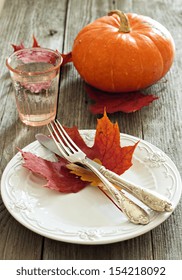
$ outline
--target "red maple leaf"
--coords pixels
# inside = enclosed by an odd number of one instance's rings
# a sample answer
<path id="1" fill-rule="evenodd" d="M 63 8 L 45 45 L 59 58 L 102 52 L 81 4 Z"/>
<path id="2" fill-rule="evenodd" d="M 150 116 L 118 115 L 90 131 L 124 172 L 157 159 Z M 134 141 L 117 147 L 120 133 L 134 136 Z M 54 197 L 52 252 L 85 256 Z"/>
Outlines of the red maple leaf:
<path id="1" fill-rule="evenodd" d="M 94 144 L 92 148 L 98 155 L 97 157 L 102 163 L 105 167 L 120 175 L 121 174 L 123 173 L 132 166 L 132 156 L 136 147 L 138 143 L 138 141 L 135 145 L 122 147 L 120 145 L 120 133 L 119 128 L 117 123 L 113 124 L 109 119 L 107 116 L 106 112 L 104 112 L 104 116 L 100 119 L 98 119 Z"/>
<path id="2" fill-rule="evenodd" d="M 72 53 L 70 52 L 66 54 L 61 54 L 63 58 L 62 66 L 70 62 L 72 62 Z M 20 45 L 18 45 L 12 44 L 12 46 L 14 50 L 14 52 L 19 51 L 17 50 L 25 49 L 25 47 L 23 43 L 21 41 Z M 35 36 L 34 35 L 32 36 L 33 40 L 32 48 L 35 48 L 40 47 L 40 46 Z M 58 52 L 57 49 L 56 51 Z"/>
<path id="3" fill-rule="evenodd" d="M 25 162 L 23 164 L 24 167 L 30 170 L 34 173 L 38 175 L 39 175 L 47 180 L 47 183 L 43 186 L 60 192 L 67 193 L 73 193 L 77 192 L 85 187 L 88 183 L 86 182 L 81 181 L 76 175 L 70 173 L 67 167 L 66 168 L 67 161 L 60 157 L 58 162 L 52 162 L 44 159 L 33 154 L 29 152 L 24 152 L 20 150 L 20 152 L 21 152 Z"/>
<path id="4" fill-rule="evenodd" d="M 105 112 L 104 116 L 98 120 L 94 142 L 93 147 L 88 147 L 80 135 L 78 130 L 76 127 L 70 128 L 65 128 L 67 132 L 76 144 L 86 153 L 89 158 L 94 159 L 96 158 L 100 160 L 103 165 L 107 168 L 117 173 L 117 174 L 121 174 L 131 167 L 132 163 L 132 157 L 137 144 L 132 146 L 120 147 L 120 135 L 119 128 L 117 123 L 113 124 L 110 121 Z M 88 183 L 80 180 L 78 176 L 81 176 L 80 171 L 77 176 L 70 173 L 67 167 L 67 161 L 61 158 L 60 157 L 58 162 L 51 162 L 26 152 L 22 152 L 22 155 L 25 161 L 26 162 L 22 165 L 27 168 L 33 172 L 42 176 L 46 179 L 48 183 L 45 186 L 52 189 L 67 193 L 72 192 L 76 192 L 84 188 Z M 96 180 L 94 176 L 93 181 Z"/>
<path id="5" fill-rule="evenodd" d="M 25 48 L 24 44 L 21 42 L 20 45 L 18 45 L 12 44 L 12 46 L 14 50 L 15 53 L 17 51 Z M 32 48 L 35 48 L 40 47 L 37 40 L 34 35 L 32 36 L 33 40 Z"/>
<path id="6" fill-rule="evenodd" d="M 107 93 L 94 88 L 88 85 L 86 85 L 86 91 L 91 99 L 95 101 L 95 104 L 91 105 L 90 107 L 90 111 L 94 114 L 103 114 L 105 108 L 108 113 L 112 113 L 120 111 L 122 112 L 129 113 L 134 112 L 141 109 L 142 107 L 147 106 L 152 102 L 157 99 L 159 98 L 153 95 L 146 95 L 141 92 L 118 93 L 114 93 L 110 94 Z"/>

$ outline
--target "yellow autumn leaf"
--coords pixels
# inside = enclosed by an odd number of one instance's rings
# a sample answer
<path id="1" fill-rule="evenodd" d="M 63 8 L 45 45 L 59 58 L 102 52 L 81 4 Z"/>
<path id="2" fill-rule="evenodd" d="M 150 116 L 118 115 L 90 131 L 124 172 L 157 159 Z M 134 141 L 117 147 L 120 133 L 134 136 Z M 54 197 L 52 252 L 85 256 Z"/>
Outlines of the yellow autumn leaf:
<path id="1" fill-rule="evenodd" d="M 101 186 L 103 185 L 99 178 L 91 171 L 90 170 L 75 164 L 71 163 L 69 164 L 67 164 L 67 168 L 72 171 L 70 173 L 74 174 L 80 177 L 81 180 L 84 181 L 90 182 L 91 186 Z M 94 159 L 94 161 L 100 164 L 101 164 L 100 160 L 96 159 Z"/>
<path id="2" fill-rule="evenodd" d="M 104 189 L 105 189 L 103 184 L 97 176 L 91 171 L 90 170 L 80 166 L 73 163 L 69 163 L 71 164 L 67 164 L 66 168 L 67 167 L 70 171 L 71 169 L 70 173 L 77 175 L 83 181 L 89 182 L 91 186 L 98 187 L 98 186 Z M 100 164 L 102 164 L 100 160 L 98 159 L 94 159 L 94 161 Z M 116 188 L 121 189 L 120 187 L 116 186 L 115 186 Z"/>

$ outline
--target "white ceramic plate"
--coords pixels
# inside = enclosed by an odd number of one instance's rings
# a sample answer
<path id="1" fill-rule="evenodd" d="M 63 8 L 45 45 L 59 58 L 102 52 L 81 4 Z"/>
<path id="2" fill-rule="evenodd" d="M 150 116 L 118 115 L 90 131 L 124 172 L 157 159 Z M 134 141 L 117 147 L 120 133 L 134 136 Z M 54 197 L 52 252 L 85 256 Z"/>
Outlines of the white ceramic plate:
<path id="1" fill-rule="evenodd" d="M 33 173 L 22 167 L 22 158 L 19 151 L 8 164 L 3 173 L 1 184 L 1 188 L 2 198 L 6 207 L 13 217 L 23 225 L 29 229 L 43 236 L 53 239 L 72 243 L 85 244 L 106 244 L 125 240 L 136 237 L 145 233 L 156 227 L 169 217 L 172 213 L 158 213 L 146 208 L 150 215 L 151 220 L 148 225 L 135 225 L 129 222 L 126 218 L 99 189 L 89 186 L 75 194 L 64 194 L 42 187 L 45 182 L 45 180 L 33 174 Z M 122 175 L 123 177 L 139 184 L 146 188 L 153 189 L 165 196 L 172 201 L 174 208 L 177 206 L 181 195 L 181 179 L 178 171 L 176 167 L 166 154 L 159 149 L 145 141 L 141 140 L 133 155 L 133 166 Z M 50 160 L 56 160 L 54 155 L 35 141 L 23 149 Z M 95 133 L 95 130 L 83 130 L 79 131 L 89 146 L 92 145 Z M 138 138 L 125 134 L 121 134 L 121 146 L 132 145 L 138 141 Z"/>

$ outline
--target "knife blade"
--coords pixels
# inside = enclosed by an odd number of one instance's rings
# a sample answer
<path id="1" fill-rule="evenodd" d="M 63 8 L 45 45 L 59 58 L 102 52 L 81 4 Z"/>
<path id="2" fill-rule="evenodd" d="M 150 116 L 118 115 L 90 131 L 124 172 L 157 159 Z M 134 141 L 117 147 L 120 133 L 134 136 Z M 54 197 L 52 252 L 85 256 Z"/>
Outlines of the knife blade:
<path id="1" fill-rule="evenodd" d="M 154 191 L 146 189 L 129 181 L 122 178 L 122 177 L 115 173 L 107 169 L 103 166 L 88 158 L 86 159 L 101 173 L 112 183 L 119 186 L 124 190 L 131 194 L 136 198 L 138 199 L 150 208 L 156 211 L 161 212 L 170 212 L 173 210 L 172 203 L 167 199 L 163 196 Z M 54 153 L 62 157 L 61 153 L 54 142 L 54 140 L 48 136 L 40 133 L 35 135 L 35 137 L 39 142 L 41 144 L 49 150 Z"/>
<path id="2" fill-rule="evenodd" d="M 39 133 L 40 134 L 36 134 L 35 137 L 41 145 L 42 145 L 50 151 L 57 155 L 61 157 L 63 157 L 63 156 L 58 148 L 54 142 L 53 139 L 48 136 L 47 136 L 43 134 Z M 99 168 L 102 166 L 100 165 L 94 161 L 89 159 L 90 158 L 87 158 L 88 160 L 95 168 L 99 170 Z"/>

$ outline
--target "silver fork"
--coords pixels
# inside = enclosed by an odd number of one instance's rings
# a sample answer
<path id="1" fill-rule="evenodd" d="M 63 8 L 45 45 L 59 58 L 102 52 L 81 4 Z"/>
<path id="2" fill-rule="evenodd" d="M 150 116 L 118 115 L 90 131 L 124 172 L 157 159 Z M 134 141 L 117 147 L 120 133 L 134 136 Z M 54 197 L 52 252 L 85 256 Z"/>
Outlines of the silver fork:
<path id="1" fill-rule="evenodd" d="M 109 182 L 109 180 L 98 171 L 90 162 L 86 155 L 73 141 L 69 136 L 57 119 L 56 120 L 47 125 L 49 131 L 54 141 L 61 153 L 63 157 L 67 160 L 72 163 L 80 163 L 87 167 L 98 176 L 106 188 L 110 193 L 122 211 L 128 218 L 132 223 L 137 224 L 145 224 L 149 223 L 149 217 L 147 212 L 123 194 L 122 192 L 115 188 L 113 184 Z"/>

